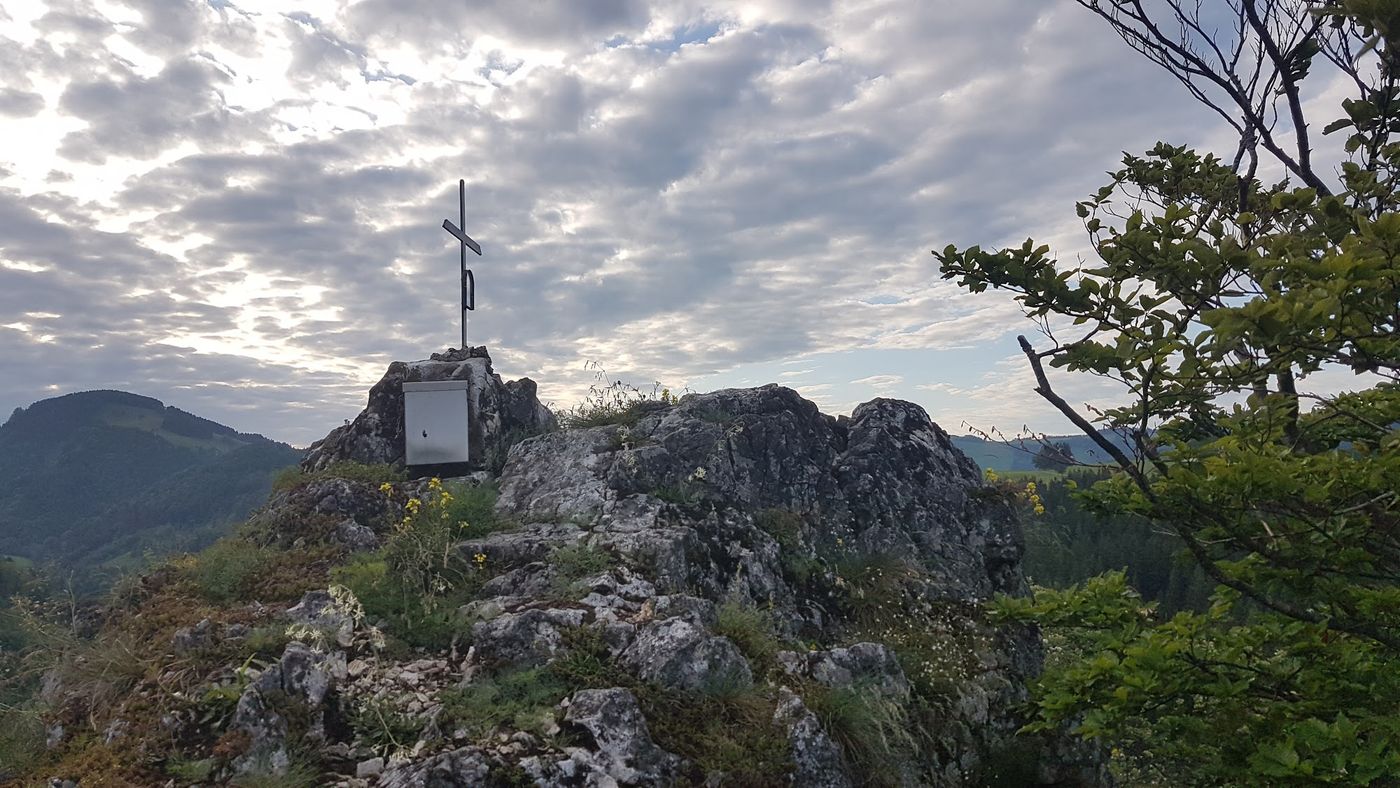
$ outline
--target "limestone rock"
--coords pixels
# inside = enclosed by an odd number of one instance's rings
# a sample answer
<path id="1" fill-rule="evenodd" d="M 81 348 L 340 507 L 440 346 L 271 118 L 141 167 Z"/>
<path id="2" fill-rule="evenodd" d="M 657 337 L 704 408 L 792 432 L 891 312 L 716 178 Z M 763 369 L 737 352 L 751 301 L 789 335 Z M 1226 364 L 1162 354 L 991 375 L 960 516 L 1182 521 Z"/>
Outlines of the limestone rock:
<path id="1" fill-rule="evenodd" d="M 306 593 L 298 604 L 287 610 L 286 614 L 293 624 L 307 629 L 342 647 L 348 647 L 353 643 L 355 619 L 345 605 L 335 599 L 328 590 L 314 590 Z"/>
<path id="2" fill-rule="evenodd" d="M 785 687 L 779 690 L 779 701 L 774 721 L 787 729 L 794 765 L 793 784 L 815 788 L 851 788 L 854 784 L 848 774 L 840 748 L 822 728 L 820 722 L 795 693 Z"/>
<path id="3" fill-rule="evenodd" d="M 536 666 L 544 663 L 560 648 L 563 638 L 561 630 L 581 626 L 584 614 L 582 610 L 530 609 L 519 613 L 505 613 L 488 621 L 476 623 L 472 629 L 472 648 L 468 662 L 493 668 L 505 666 Z"/>
<path id="4" fill-rule="evenodd" d="M 614 781 L 613 785 L 636 786 L 658 786 L 670 784 L 680 758 L 659 748 L 653 741 L 635 696 L 623 688 L 582 690 L 574 694 L 570 700 L 565 720 L 586 730 L 596 743 L 596 753 L 588 761 Z M 583 784 L 603 786 L 610 783 L 596 777 Z"/>
<path id="5" fill-rule="evenodd" d="M 496 455 L 503 454 L 512 442 L 557 428 L 555 416 L 537 399 L 535 383 L 527 378 L 505 383 L 492 369 L 491 360 L 484 346 L 433 354 L 429 360 L 391 363 L 381 380 L 370 391 L 367 406 L 351 423 L 333 429 L 326 437 L 312 445 L 300 467 L 307 471 L 323 470 L 338 461 L 351 461 L 368 464 L 384 463 L 402 466 L 405 455 L 403 384 L 407 382 L 469 380 L 469 407 L 474 415 L 469 432 L 470 464 L 479 467 L 496 462 Z"/>
<path id="6" fill-rule="evenodd" d="M 390 766 L 382 772 L 376 785 L 380 788 L 474 788 L 486 784 L 486 779 L 491 770 L 491 764 L 485 753 L 478 747 L 465 747 L 436 755 L 420 761 L 403 761 Z"/>
<path id="7" fill-rule="evenodd" d="M 332 541 L 346 547 L 352 552 L 365 552 L 377 549 L 380 544 L 380 539 L 373 529 L 355 522 L 352 518 L 347 518 L 336 525 L 331 537 Z"/>
<path id="8" fill-rule="evenodd" d="M 378 534 L 387 532 L 391 523 L 401 517 L 401 507 L 378 489 L 378 485 L 339 478 L 324 478 L 273 493 L 266 504 L 250 517 L 249 524 L 254 531 L 266 533 L 269 540 L 285 546 L 293 543 L 296 538 L 329 539 L 348 545 L 352 550 L 366 547 L 371 537 L 377 542 Z"/>
<path id="9" fill-rule="evenodd" d="M 240 773 L 254 771 L 283 774 L 290 765 L 287 737 L 288 727 L 285 713 L 289 704 L 296 704 L 298 712 L 310 716 L 310 728 L 306 735 L 313 740 L 323 736 L 324 704 L 335 683 L 346 676 L 344 653 L 338 652 L 330 654 L 313 650 L 297 641 L 287 646 L 279 662 L 271 666 L 245 689 L 238 702 L 230 726 L 232 730 L 244 733 L 250 741 L 249 749 L 235 760 L 233 768 Z"/>
<path id="10" fill-rule="evenodd" d="M 836 688 L 859 686 L 892 697 L 903 698 L 909 695 L 910 685 L 892 650 L 882 644 L 865 642 L 846 647 L 800 654 L 793 652 L 781 652 L 778 657 L 779 663 L 788 674 L 810 678 L 826 686 Z"/>
<path id="11" fill-rule="evenodd" d="M 689 690 L 709 690 L 720 686 L 741 688 L 751 686 L 753 681 L 752 671 L 747 661 L 735 645 L 726 638 L 709 634 L 702 628 L 684 617 L 676 617 L 646 625 L 638 632 L 635 640 L 620 656 L 620 661 L 643 678 L 671 688 Z"/>
<path id="12" fill-rule="evenodd" d="M 184 654 L 208 647 L 212 640 L 212 622 L 206 617 L 192 627 L 179 628 L 172 637 L 171 648 L 176 654 Z"/>

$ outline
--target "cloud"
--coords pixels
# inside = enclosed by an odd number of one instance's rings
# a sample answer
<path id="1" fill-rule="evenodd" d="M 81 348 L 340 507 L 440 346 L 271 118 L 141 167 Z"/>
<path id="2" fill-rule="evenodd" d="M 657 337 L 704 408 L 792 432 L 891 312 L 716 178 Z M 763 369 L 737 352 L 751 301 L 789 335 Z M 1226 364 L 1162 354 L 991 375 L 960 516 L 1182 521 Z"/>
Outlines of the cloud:
<path id="1" fill-rule="evenodd" d="M 971 295 L 940 279 L 932 251 L 949 243 L 997 245 L 1033 235 L 1077 251 L 1072 201 L 1095 188 L 1122 149 L 1144 148 L 1162 134 L 1189 141 L 1211 122 L 1149 67 L 1067 2 L 866 3 L 517 0 L 459 5 L 413 0 L 294 4 L 125 2 L 121 5 L 59 0 L 0 26 L 0 124 L 28 141 L 0 157 L 0 325 L 25 325 L 0 331 L 0 410 L 73 388 L 129 387 L 234 424 L 306 444 L 363 406 L 364 389 L 391 359 L 420 358 L 457 340 L 456 255 L 440 221 L 456 214 L 456 179 L 467 179 L 467 231 L 483 243 L 470 341 L 490 345 L 502 371 L 536 378 L 546 399 L 570 405 L 591 382 L 583 362 L 597 359 L 616 377 L 677 384 L 795 358 L 802 368 L 775 374 L 834 408 L 870 392 L 923 397 L 953 419 L 1023 412 L 996 388 L 1017 375 L 990 354 L 961 354 L 1026 329 L 1019 309 L 1000 294 Z M 843 353 L 954 354 L 956 368 L 847 371 L 841 362 L 803 361 Z M 993 374 L 968 396 L 942 400 L 929 375 L 972 379 Z"/>
<path id="2" fill-rule="evenodd" d="M 0 115 L 15 117 L 27 117 L 38 113 L 44 106 L 43 97 L 37 93 L 11 88 L 0 88 Z"/>
<path id="3" fill-rule="evenodd" d="M 224 109 L 216 88 L 229 77 L 210 64 L 192 57 L 171 62 L 155 76 L 148 79 L 133 75 L 70 83 L 60 101 L 60 109 L 68 115 L 87 122 L 87 129 L 67 135 L 59 146 L 58 153 L 69 160 L 98 164 L 115 155 L 148 158 L 188 138 L 214 141 L 224 133 Z"/>
<path id="4" fill-rule="evenodd" d="M 867 386 L 874 389 L 878 392 L 882 392 L 887 391 L 904 382 L 904 378 L 899 375 L 890 375 L 886 374 L 869 376 L 851 381 L 851 385 Z"/>

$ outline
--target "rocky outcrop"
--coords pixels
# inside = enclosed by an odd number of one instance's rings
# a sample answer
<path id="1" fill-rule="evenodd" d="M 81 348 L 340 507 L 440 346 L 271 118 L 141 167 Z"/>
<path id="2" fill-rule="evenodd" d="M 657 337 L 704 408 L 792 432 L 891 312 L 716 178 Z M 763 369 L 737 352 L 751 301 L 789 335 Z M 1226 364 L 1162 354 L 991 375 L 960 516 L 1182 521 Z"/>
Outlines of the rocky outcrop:
<path id="1" fill-rule="evenodd" d="M 820 523 L 819 531 L 800 540 L 862 552 L 916 557 L 931 576 L 929 591 L 939 597 L 972 600 L 1024 589 L 1018 565 L 1023 547 L 1015 520 L 1004 504 L 976 495 L 983 485 L 976 467 L 918 405 L 882 398 L 860 405 L 848 420 L 826 416 L 790 389 L 772 385 L 688 396 L 677 406 L 651 405 L 634 424 L 559 432 L 525 442 L 513 450 L 501 478 L 501 510 L 528 522 L 595 522 L 601 539 L 652 564 L 662 578 L 682 588 L 695 582 L 717 593 L 735 590 L 757 602 L 790 589 L 779 581 L 779 542 L 755 532 L 752 514 L 781 510 Z"/>
<path id="2" fill-rule="evenodd" d="M 512 445 L 496 479 L 495 521 L 433 542 L 407 522 L 427 515 L 446 488 L 464 497 L 481 476 L 452 483 L 353 481 L 322 473 L 276 495 L 252 521 L 248 537 L 288 552 L 304 548 L 365 584 L 363 600 L 335 584 L 247 614 L 292 640 L 262 661 L 217 672 L 237 700 L 217 746 L 195 753 L 211 762 L 211 782 L 289 771 L 310 752 L 326 784 L 350 788 L 491 785 L 582 786 L 763 785 L 1108 785 L 1103 759 L 1093 747 L 1062 737 L 1022 738 L 1025 681 L 1040 669 L 1042 643 L 1031 628 L 996 628 L 980 612 L 991 595 L 1025 593 L 1017 512 L 917 405 L 882 398 L 860 405 L 849 418 L 832 418 L 787 388 L 768 386 L 695 395 L 620 411 L 616 424 L 543 433 Z M 326 470 L 335 459 L 393 463 L 402 451 L 400 385 L 412 375 L 490 375 L 483 350 L 389 370 L 361 417 L 314 448 L 305 467 Z M 501 415 L 482 429 L 498 437 L 518 427 L 551 427 L 544 415 L 497 383 L 483 383 L 482 411 Z M 218 653 L 231 628 L 193 615 L 160 641 L 178 659 Z M 198 742 L 199 709 L 171 725 L 173 739 Z M 432 593 L 432 606 L 415 604 L 394 561 L 413 569 L 411 593 Z M 409 646 L 418 626 L 444 629 L 432 645 Z"/>
<path id="3" fill-rule="evenodd" d="M 432 354 L 429 360 L 391 363 L 382 379 L 371 388 L 366 408 L 352 422 L 337 428 L 311 446 L 300 466 L 306 471 L 318 471 L 342 461 L 403 466 L 405 456 L 403 383 L 454 380 L 469 380 L 469 407 L 474 416 L 470 423 L 469 440 L 472 467 L 497 466 L 512 443 L 523 438 L 558 428 L 554 414 L 537 400 L 535 383 L 527 378 L 505 382 L 492 369 L 491 360 L 485 346 Z"/>

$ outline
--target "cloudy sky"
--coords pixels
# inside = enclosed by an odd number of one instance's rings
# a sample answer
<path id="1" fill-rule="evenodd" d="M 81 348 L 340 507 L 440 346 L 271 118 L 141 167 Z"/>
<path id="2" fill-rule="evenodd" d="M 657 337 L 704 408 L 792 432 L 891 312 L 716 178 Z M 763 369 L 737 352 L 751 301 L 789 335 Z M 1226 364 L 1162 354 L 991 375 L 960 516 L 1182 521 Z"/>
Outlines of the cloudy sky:
<path id="1" fill-rule="evenodd" d="M 1124 151 L 1142 151 L 1159 139 L 1202 145 L 1220 138 L 1214 118 L 1069 0 L 769 0 L 729 3 L 676 0 L 330 0 L 296 3 L 257 0 L 0 0 L 0 416 L 42 397 L 99 387 L 137 391 L 238 428 L 305 445 L 355 413 L 389 361 L 416 359 L 458 343 L 456 248 L 439 224 L 457 213 L 457 178 L 467 179 L 467 231 L 482 243 L 471 344 L 489 344 L 498 371 L 539 381 L 542 399 L 567 407 L 584 393 L 595 361 L 613 377 L 697 390 L 780 381 L 836 413 L 877 395 L 917 400 L 946 428 L 1067 429 L 1033 394 L 1013 337 L 1032 328 L 1005 297 L 966 294 L 939 278 L 932 251 L 948 244 L 998 246 L 1034 237 L 1071 256 L 1084 245 L 1072 203 L 1101 185 Z M 1094 399 L 1099 389 L 1065 382 L 1068 398 Z"/>

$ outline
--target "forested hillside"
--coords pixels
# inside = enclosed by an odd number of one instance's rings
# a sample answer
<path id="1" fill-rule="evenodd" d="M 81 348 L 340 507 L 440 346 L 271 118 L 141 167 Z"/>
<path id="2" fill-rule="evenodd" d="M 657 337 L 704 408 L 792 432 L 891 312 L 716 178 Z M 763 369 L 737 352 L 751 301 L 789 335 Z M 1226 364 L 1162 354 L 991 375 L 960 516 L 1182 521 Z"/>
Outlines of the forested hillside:
<path id="1" fill-rule="evenodd" d="M 1198 565 L 1189 560 L 1179 536 L 1137 518 L 1124 515 L 1106 516 L 1092 513 L 1077 499 L 1076 492 L 1107 476 L 1106 472 L 1079 471 L 1068 474 L 1037 474 L 1036 489 L 1045 510 L 1043 514 L 1028 518 L 1025 524 L 1026 550 L 1024 565 L 1028 580 L 1035 585 L 1052 588 L 1068 588 L 1108 571 L 1125 571 L 1127 582 L 1146 600 L 1158 603 L 1160 612 L 1166 616 L 1182 610 L 1205 610 L 1213 585 Z"/>
<path id="2" fill-rule="evenodd" d="M 117 391 L 91 391 L 45 400 L 15 412 L 0 429 L 0 552 L 39 561 L 53 560 L 73 566 L 104 565 L 115 570 L 139 560 L 147 548 L 161 552 L 197 548 L 213 540 L 225 525 L 241 519 L 264 500 L 274 474 L 300 459 L 296 449 L 257 435 L 245 434 L 145 397 Z"/>

